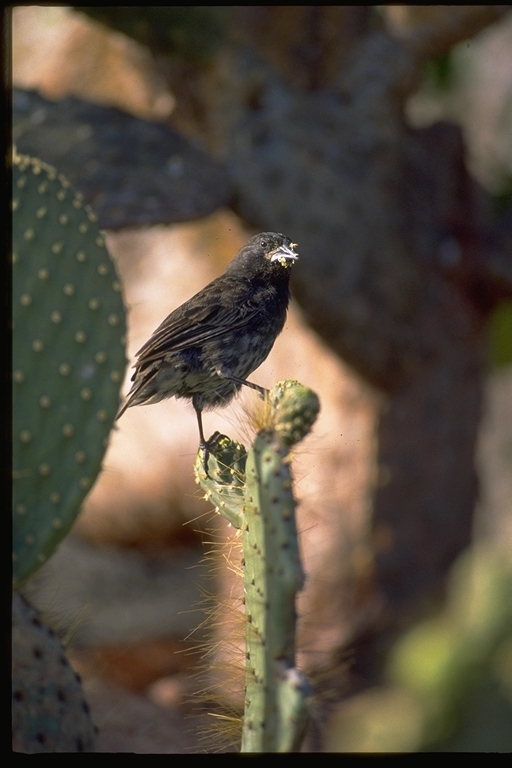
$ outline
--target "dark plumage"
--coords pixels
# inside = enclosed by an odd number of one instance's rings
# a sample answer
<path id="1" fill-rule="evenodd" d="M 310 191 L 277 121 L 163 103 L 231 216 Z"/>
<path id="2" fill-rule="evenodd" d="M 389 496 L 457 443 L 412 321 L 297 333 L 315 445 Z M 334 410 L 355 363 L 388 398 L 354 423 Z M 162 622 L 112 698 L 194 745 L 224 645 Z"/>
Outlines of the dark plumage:
<path id="1" fill-rule="evenodd" d="M 284 325 L 290 296 L 289 290 L 290 268 L 298 256 L 290 239 L 281 234 L 263 233 L 250 239 L 234 258 L 224 273 L 171 313 L 138 352 L 132 386 L 117 418 L 129 407 L 142 404 L 151 404 L 173 396 L 191 400 L 197 415 L 201 447 L 206 448 L 201 415 L 203 410 L 227 405 L 244 384 L 263 394 L 265 390 L 246 379 L 265 360 Z"/>

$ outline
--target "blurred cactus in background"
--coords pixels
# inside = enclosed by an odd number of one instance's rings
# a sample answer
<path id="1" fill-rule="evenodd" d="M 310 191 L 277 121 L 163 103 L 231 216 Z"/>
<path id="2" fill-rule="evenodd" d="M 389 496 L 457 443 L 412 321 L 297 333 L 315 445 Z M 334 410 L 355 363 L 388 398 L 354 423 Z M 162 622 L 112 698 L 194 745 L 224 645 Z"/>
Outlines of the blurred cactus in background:
<path id="1" fill-rule="evenodd" d="M 414 626 L 396 642 L 388 658 L 384 685 L 369 689 L 340 706 L 328 725 L 327 750 L 347 752 L 458 751 L 490 751 L 509 752 L 512 747 L 512 572 L 509 560 L 487 544 L 474 546 L 461 556 L 453 568 L 448 583 L 447 598 L 442 611 Z"/>
<path id="2" fill-rule="evenodd" d="M 224 41 L 228 19 L 227 9 L 222 6 L 145 6 L 119 7 L 73 6 L 76 10 L 84 13 L 96 20 L 132 37 L 143 45 L 147 45 L 156 52 L 181 58 L 187 61 L 206 62 L 215 54 Z"/>
<path id="3" fill-rule="evenodd" d="M 70 665 L 61 642 L 44 622 L 36 609 L 27 602 L 21 594 L 15 592 L 13 604 L 12 641 L 13 648 L 12 699 L 12 751 L 31 754 L 54 752 L 85 752 L 94 751 L 95 739 L 94 727 L 89 712 L 89 707 L 84 697 L 80 678 Z"/>

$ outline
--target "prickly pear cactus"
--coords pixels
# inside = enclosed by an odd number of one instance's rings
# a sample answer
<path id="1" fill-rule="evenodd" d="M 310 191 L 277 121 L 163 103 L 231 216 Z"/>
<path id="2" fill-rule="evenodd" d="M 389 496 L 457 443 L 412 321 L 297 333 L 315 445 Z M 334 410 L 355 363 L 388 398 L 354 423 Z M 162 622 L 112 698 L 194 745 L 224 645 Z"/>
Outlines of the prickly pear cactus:
<path id="1" fill-rule="evenodd" d="M 196 478 L 200 478 L 201 487 L 205 490 L 205 497 L 214 505 L 217 512 L 223 515 L 234 528 L 238 529 L 242 527 L 244 519 L 243 511 L 245 495 L 245 480 L 246 448 L 241 444 L 233 441 L 217 432 L 209 439 L 209 452 L 208 475 L 204 472 L 202 460 L 202 452 L 198 453 L 195 466 Z"/>
<path id="2" fill-rule="evenodd" d="M 27 754 L 68 752 L 72 753 L 94 751 L 95 739 L 94 728 L 84 696 L 80 679 L 68 662 L 62 645 L 37 612 L 20 594 L 15 593 L 13 603 L 12 642 L 12 745 L 13 751 Z"/>
<path id="3" fill-rule="evenodd" d="M 245 609 L 246 617 L 246 688 L 241 750 L 245 752 L 289 752 L 299 748 L 307 721 L 306 700 L 310 692 L 307 680 L 295 666 L 296 594 L 302 587 L 304 579 L 298 546 L 289 452 L 311 429 L 320 408 L 316 394 L 294 380 L 277 383 L 268 395 L 263 423 L 247 456 L 244 476 L 243 447 L 218 434 L 211 439 L 208 478 L 203 470 L 201 451 L 196 462 L 196 478 L 220 513 L 243 532 Z M 235 454 L 238 466 L 230 465 Z"/>
<path id="4" fill-rule="evenodd" d="M 14 155 L 13 166 L 13 462 L 14 478 L 13 505 L 13 585 L 18 586 L 47 558 L 72 525 L 82 502 L 98 474 L 118 405 L 120 387 L 125 371 L 125 314 L 119 280 L 92 212 L 54 169 L 35 159 Z"/>

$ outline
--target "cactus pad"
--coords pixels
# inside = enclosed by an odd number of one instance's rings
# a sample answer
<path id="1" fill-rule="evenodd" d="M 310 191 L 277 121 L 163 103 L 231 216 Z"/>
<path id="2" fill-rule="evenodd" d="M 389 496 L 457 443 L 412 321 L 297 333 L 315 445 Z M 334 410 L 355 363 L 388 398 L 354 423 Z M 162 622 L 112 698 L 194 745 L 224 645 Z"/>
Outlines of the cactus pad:
<path id="1" fill-rule="evenodd" d="M 12 751 L 31 754 L 38 753 L 87 752 L 94 751 L 95 743 L 94 728 L 85 699 L 80 679 L 69 664 L 62 645 L 34 608 L 19 594 L 15 594 L 13 604 L 12 641 Z"/>
<path id="2" fill-rule="evenodd" d="M 13 469 L 14 478 L 13 507 L 14 585 L 19 585 L 47 558 L 72 525 L 83 501 L 99 471 L 119 402 L 119 392 L 125 369 L 125 312 L 118 278 L 93 213 L 55 170 L 36 159 L 15 155 L 13 165 Z"/>
<path id="3" fill-rule="evenodd" d="M 232 526 L 238 529 L 242 527 L 243 519 L 243 508 L 245 492 L 245 475 L 246 449 L 242 444 L 231 440 L 227 437 L 217 432 L 209 439 L 208 475 L 204 472 L 203 463 L 203 449 L 198 452 L 195 467 L 196 481 L 205 491 L 205 497 L 214 505 L 217 512 L 225 517 Z"/>

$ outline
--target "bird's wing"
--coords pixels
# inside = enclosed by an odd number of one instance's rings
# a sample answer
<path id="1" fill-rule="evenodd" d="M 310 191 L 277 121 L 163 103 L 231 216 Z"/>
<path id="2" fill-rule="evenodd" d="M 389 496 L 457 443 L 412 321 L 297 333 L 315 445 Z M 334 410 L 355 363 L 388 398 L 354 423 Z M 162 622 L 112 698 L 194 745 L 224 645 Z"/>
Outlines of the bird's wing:
<path id="1" fill-rule="evenodd" d="M 190 301 L 179 307 L 167 317 L 137 353 L 138 360 L 137 365 L 149 363 L 167 353 L 177 352 L 200 345 L 210 340 L 218 338 L 247 323 L 256 320 L 261 311 L 260 304 L 245 300 L 241 301 L 239 296 L 233 296 L 229 306 L 216 295 L 204 295 L 204 301 Z M 198 300 L 201 294 L 197 294 Z"/>

